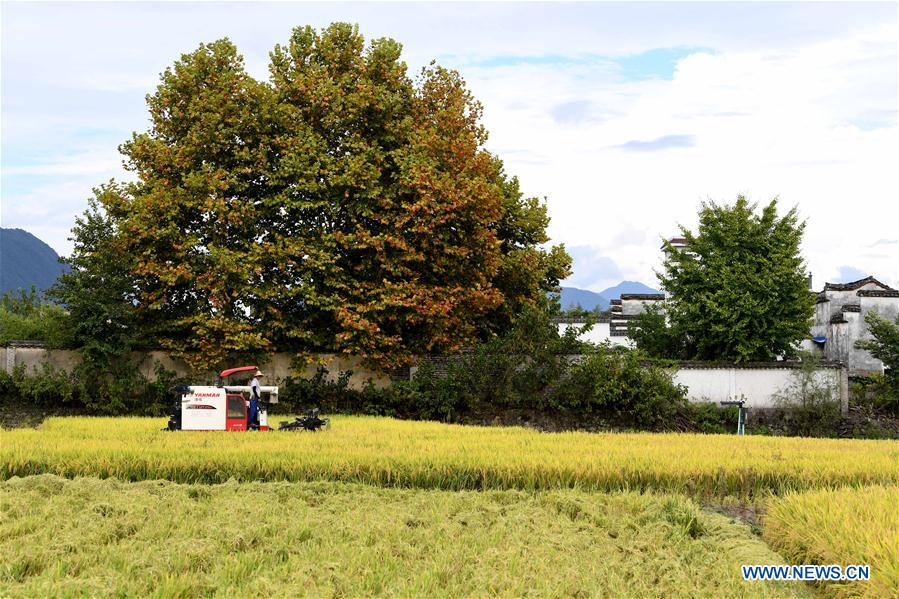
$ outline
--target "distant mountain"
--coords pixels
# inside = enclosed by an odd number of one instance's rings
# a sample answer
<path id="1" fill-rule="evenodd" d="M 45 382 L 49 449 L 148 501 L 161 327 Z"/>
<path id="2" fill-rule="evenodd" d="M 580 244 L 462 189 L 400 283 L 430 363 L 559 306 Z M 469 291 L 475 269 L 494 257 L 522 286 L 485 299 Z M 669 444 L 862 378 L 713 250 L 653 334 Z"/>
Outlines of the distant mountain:
<path id="1" fill-rule="evenodd" d="M 560 303 L 563 310 L 570 309 L 579 306 L 586 310 L 593 310 L 597 305 L 602 310 L 609 310 L 611 299 L 619 299 L 622 293 L 656 294 L 661 292 L 639 282 L 631 281 L 624 281 L 619 284 L 609 288 L 599 293 L 572 287 L 561 287 Z"/>
<path id="2" fill-rule="evenodd" d="M 579 305 L 582 308 L 589 311 L 594 309 L 598 305 L 602 311 L 609 309 L 609 300 L 602 295 L 591 291 L 569 287 L 561 287 L 561 294 L 560 303 L 563 310 L 573 308 Z"/>
<path id="3" fill-rule="evenodd" d="M 0 228 L 0 293 L 19 289 L 30 290 L 33 285 L 40 291 L 47 289 L 54 283 L 59 275 L 67 269 L 66 265 L 60 263 L 58 254 L 48 245 L 29 232 L 20 229 Z"/>
<path id="4" fill-rule="evenodd" d="M 652 288 L 642 283 L 634 281 L 624 281 L 619 284 L 601 291 L 599 295 L 605 298 L 612 299 L 620 299 L 621 294 L 658 294 L 662 292 Z"/>

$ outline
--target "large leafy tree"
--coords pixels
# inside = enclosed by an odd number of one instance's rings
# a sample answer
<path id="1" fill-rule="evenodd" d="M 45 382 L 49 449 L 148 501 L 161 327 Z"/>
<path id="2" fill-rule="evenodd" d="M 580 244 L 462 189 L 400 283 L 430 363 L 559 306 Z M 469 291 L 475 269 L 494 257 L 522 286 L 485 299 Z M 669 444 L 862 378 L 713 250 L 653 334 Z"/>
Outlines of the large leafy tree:
<path id="1" fill-rule="evenodd" d="M 699 228 L 695 234 L 681 225 L 686 247 L 677 248 L 666 242 L 664 269 L 658 276 L 669 295 L 668 323 L 678 341 L 677 348 L 682 357 L 690 359 L 736 361 L 771 360 L 794 353 L 798 342 L 807 337 L 813 312 L 814 300 L 808 288 L 808 275 L 799 249 L 806 223 L 800 222 L 795 207 L 780 217 L 777 212 L 777 200 L 772 200 L 757 213 L 757 206 L 740 195 L 732 206 L 704 203 L 699 213 Z"/>
<path id="2" fill-rule="evenodd" d="M 251 308 L 258 265 L 252 260 L 252 251 L 262 234 L 260 227 L 268 191 L 267 174 L 271 160 L 272 105 L 270 89 L 247 75 L 235 47 L 226 39 L 202 46 L 165 71 L 155 94 L 148 97 L 151 121 L 150 131 L 135 135 L 121 147 L 127 165 L 139 178 L 122 193 L 102 197 L 104 207 L 117 226 L 124 252 L 134 257 L 133 273 L 137 278 L 138 300 L 135 304 L 140 322 L 147 334 L 199 367 L 215 363 L 233 351 L 270 349 L 271 343 Z"/>
<path id="3" fill-rule="evenodd" d="M 198 369 L 217 365 L 234 353 L 276 350 L 335 351 L 360 355 L 385 366 L 401 363 L 418 353 L 447 351 L 508 328 L 517 310 L 542 299 L 568 272 L 570 260 L 562 247 L 546 248 L 546 206 L 521 194 L 516 180 L 505 175 L 501 162 L 483 148 L 488 134 L 481 123 L 481 108 L 457 73 L 432 64 L 412 80 L 401 57 L 401 45 L 382 38 L 367 44 L 354 25 L 335 24 L 320 32 L 308 27 L 296 29 L 287 44 L 271 52 L 270 82 L 260 82 L 247 75 L 240 55 L 228 39 L 202 45 L 166 70 L 155 93 L 148 98 L 152 126 L 120 148 L 138 181 L 99 198 L 124 254 L 131 256 L 136 296 L 129 306 L 145 335 L 182 356 Z"/>

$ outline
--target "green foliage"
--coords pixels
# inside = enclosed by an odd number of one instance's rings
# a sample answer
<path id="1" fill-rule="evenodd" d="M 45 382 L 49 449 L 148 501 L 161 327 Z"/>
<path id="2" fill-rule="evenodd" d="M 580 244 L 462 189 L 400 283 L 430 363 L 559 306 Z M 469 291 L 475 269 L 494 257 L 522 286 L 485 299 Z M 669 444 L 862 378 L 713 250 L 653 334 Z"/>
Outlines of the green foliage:
<path id="1" fill-rule="evenodd" d="M 885 368 L 893 375 L 899 377 L 899 316 L 894 323 L 881 317 L 874 310 L 866 313 L 865 320 L 873 339 L 857 341 L 855 347 L 868 350 L 872 356 L 882 361 Z"/>
<path id="2" fill-rule="evenodd" d="M 795 208 L 778 218 L 776 198 L 763 207 L 760 214 L 756 214 L 756 206 L 740 195 L 734 205 L 704 204 L 699 213 L 699 227 L 696 235 L 682 226 L 681 231 L 686 240 L 686 248 L 677 248 L 666 242 L 667 257 L 664 263 L 664 272 L 657 274 L 669 295 L 668 318 L 673 332 L 684 341 L 684 357 L 691 359 L 738 362 L 771 360 L 794 354 L 797 343 L 808 336 L 814 305 L 800 248 L 805 222 L 800 222 Z"/>
<path id="3" fill-rule="evenodd" d="M 887 413 L 899 417 L 899 385 L 893 376 L 882 374 L 875 374 L 864 378 L 854 384 L 852 388 L 853 404 L 863 406 L 880 413 Z"/>
<path id="4" fill-rule="evenodd" d="M 559 306 L 538 307 L 525 307 L 512 328 L 506 335 L 481 343 L 458 354 L 421 361 L 411 380 L 397 382 L 385 389 L 368 388 L 358 391 L 348 388 L 349 372 L 330 380 L 324 368 L 311 378 L 286 380 L 278 411 L 315 406 L 349 412 L 457 422 L 475 414 L 488 414 L 493 410 L 520 409 L 549 413 L 599 415 L 627 427 L 671 429 L 682 425 L 688 410 L 684 389 L 674 384 L 666 370 L 643 363 L 638 353 L 607 346 L 597 346 L 577 340 L 584 327 L 569 327 L 561 336 L 552 320 Z M 573 363 L 574 356 L 586 356 L 582 361 Z"/>
<path id="5" fill-rule="evenodd" d="M 872 338 L 855 342 L 857 348 L 868 350 L 872 356 L 882 361 L 885 369 L 885 374 L 872 377 L 873 382 L 871 389 L 875 396 L 875 407 L 899 415 L 899 316 L 894 324 L 873 311 L 869 311 L 865 316 L 865 320 Z"/>
<path id="6" fill-rule="evenodd" d="M 4 393 L 3 400 L 8 401 L 14 397 L 18 401 L 23 401 L 28 404 L 42 407 L 71 405 L 79 403 L 81 399 L 76 381 L 65 371 L 45 363 L 39 371 L 28 373 L 23 365 L 17 366 L 13 371 L 8 384 L 10 388 L 8 394 Z"/>
<path id="7" fill-rule="evenodd" d="M 45 363 L 40 370 L 28 370 L 22 365 L 16 367 L 12 374 L 0 373 L 0 401 L 8 405 L 20 405 L 44 408 L 77 408 L 96 415 L 164 415 L 171 406 L 171 390 L 173 386 L 184 381 L 157 364 L 155 381 L 151 381 L 141 375 L 133 368 L 123 373 L 90 373 L 85 377 L 85 370 L 76 368 L 72 373 Z"/>
<path id="8" fill-rule="evenodd" d="M 28 340 L 41 341 L 49 348 L 61 348 L 70 347 L 74 344 L 73 320 L 67 311 L 58 305 L 43 300 L 33 287 L 27 294 L 24 290 L 5 292 L 0 299 L 0 344 L 5 344 L 12 340 Z"/>
<path id="9" fill-rule="evenodd" d="M 570 318 L 586 318 L 591 317 L 595 319 L 606 317 L 605 318 L 610 317 L 610 312 L 602 310 L 599 305 L 595 306 L 592 310 L 588 310 L 579 304 L 563 309 L 558 316 Z"/>
<path id="10" fill-rule="evenodd" d="M 818 437 L 825 436 L 835 436 L 841 416 L 841 408 L 837 384 L 824 378 L 819 365 L 820 361 L 809 354 L 804 354 L 801 368 L 794 370 L 792 380 L 786 387 L 773 395 L 774 402 L 783 412 L 784 427 L 793 435 Z"/>
<path id="11" fill-rule="evenodd" d="M 675 418 L 687 404 L 685 388 L 672 382 L 671 374 L 658 367 L 642 363 L 639 353 L 605 345 L 599 347 L 581 362 L 572 366 L 567 377 L 560 381 L 558 388 L 548 398 L 548 407 L 581 413 L 603 412 L 610 415 L 617 421 L 641 428 L 674 428 Z"/>
<path id="12" fill-rule="evenodd" d="M 312 377 L 287 377 L 279 383 L 279 403 L 272 407 L 279 413 L 297 413 L 313 407 L 319 407 L 329 411 L 353 411 L 359 407 L 359 394 L 349 388 L 349 381 L 353 371 L 345 371 L 338 373 L 337 377 L 330 377 L 328 369 L 321 365 Z"/>
<path id="13" fill-rule="evenodd" d="M 135 272 L 135 254 L 129 251 L 125 244 L 126 235 L 113 215 L 114 207 L 120 204 L 126 193 L 125 187 L 111 182 L 94 190 L 94 195 L 89 201 L 89 208 L 77 219 L 73 231 L 74 251 L 66 261 L 71 267 L 47 293 L 65 305 L 74 324 L 74 340 L 82 359 L 73 374 L 83 405 L 90 411 L 103 414 L 158 413 L 156 402 L 145 404 L 139 400 L 147 384 L 130 359 L 132 349 L 147 345 L 147 333 L 154 327 L 149 321 L 138 325 L 138 319 L 145 307 L 138 295 Z"/>
<path id="14" fill-rule="evenodd" d="M 738 408 L 734 406 L 722 406 L 709 402 L 699 402 L 695 403 L 688 403 L 680 408 L 681 412 L 681 418 L 685 420 L 689 429 L 698 432 L 712 434 L 731 434 L 736 431 L 738 419 Z"/>
<path id="15" fill-rule="evenodd" d="M 417 416 L 452 421 L 467 413 L 502 408 L 519 408 L 577 414 L 600 414 L 633 427 L 673 427 L 671 420 L 686 403 L 683 389 L 673 384 L 670 375 L 658 368 L 641 364 L 638 354 L 608 346 L 592 346 L 577 340 L 579 328 L 571 327 L 561 336 L 547 311 L 525 310 L 509 334 L 459 355 L 446 358 L 443 370 L 426 361 L 416 373 L 411 383 L 401 387 L 405 398 L 416 398 Z M 571 363 L 572 356 L 587 354 L 581 362 Z"/>
<path id="16" fill-rule="evenodd" d="M 510 329 L 517 318 L 525 309 L 543 306 L 547 292 L 557 290 L 561 280 L 570 275 L 572 260 L 562 245 L 543 248 L 550 240 L 546 230 L 550 221 L 545 203 L 534 197 L 526 198 L 521 191 L 517 177 L 508 177 L 504 171 L 501 162 L 497 160 L 499 171 L 498 181 L 502 190 L 502 216 L 495 225 L 497 239 L 501 242 L 502 259 L 493 283 L 502 294 L 504 300 L 491 317 L 490 331 L 502 334 Z"/>
<path id="17" fill-rule="evenodd" d="M 666 316 L 668 308 L 655 302 L 645 307 L 645 311 L 639 314 L 628 322 L 628 335 L 634 343 L 636 348 L 651 358 L 671 359 L 684 358 L 688 353 L 685 338 L 679 331 L 675 325 L 668 323 Z"/>
<path id="18" fill-rule="evenodd" d="M 564 356 L 585 353 L 590 345 L 577 340 L 577 336 L 582 327 L 569 327 L 564 335 L 559 335 L 557 326 L 551 321 L 555 312 L 545 306 L 539 307 L 526 307 L 509 332 L 504 336 L 478 345 L 460 354 L 449 356 L 442 360 L 444 368 L 438 369 L 435 364 L 426 362 L 420 365 L 407 392 L 420 396 L 421 416 L 452 420 L 461 413 L 484 406 L 495 407 L 539 407 L 542 394 L 552 385 L 559 381 L 568 368 Z"/>
<path id="19" fill-rule="evenodd" d="M 451 351 L 507 330 L 520 310 L 534 305 L 570 271 L 570 259 L 561 246 L 544 249 L 548 219 L 545 203 L 522 195 L 516 179 L 505 174 L 501 161 L 483 148 L 488 135 L 481 122 L 482 109 L 457 72 L 431 64 L 413 81 L 401 56 L 401 44 L 384 38 L 366 43 L 356 27 L 338 22 L 320 32 L 308 26 L 295 29 L 288 43 L 271 52 L 270 83 L 250 78 L 235 46 L 226 39 L 203 45 L 165 70 L 155 93 L 148 97 L 151 127 L 120 147 L 137 181 L 128 185 L 109 185 L 96 191 L 96 209 L 74 229 L 76 273 L 60 286 L 67 306 L 101 295 L 101 311 L 128 313 L 90 319 L 81 332 L 85 342 L 101 343 L 110 322 L 122 328 L 113 337 L 118 348 L 123 335 L 164 346 L 199 371 L 217 366 L 241 352 L 326 351 L 355 354 L 384 367 L 408 363 L 414 355 Z M 113 248 L 119 264 L 94 258 L 93 247 Z M 104 222 L 106 234 L 93 225 Z"/>

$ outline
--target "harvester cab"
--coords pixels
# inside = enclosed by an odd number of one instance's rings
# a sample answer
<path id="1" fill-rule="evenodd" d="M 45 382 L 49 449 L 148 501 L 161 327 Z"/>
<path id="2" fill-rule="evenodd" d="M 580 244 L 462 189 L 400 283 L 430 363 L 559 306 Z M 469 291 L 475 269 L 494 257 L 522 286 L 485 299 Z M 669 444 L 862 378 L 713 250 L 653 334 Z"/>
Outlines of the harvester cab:
<path id="1" fill-rule="evenodd" d="M 171 418 L 167 426 L 168 430 L 183 430 L 206 431 L 224 430 L 231 431 L 268 430 L 267 406 L 278 402 L 278 386 L 259 386 L 261 396 L 259 405 L 252 396 L 252 391 L 249 385 L 228 385 L 228 380 L 233 374 L 257 370 L 257 366 L 245 366 L 225 370 L 218 374 L 218 383 L 214 386 L 180 386 L 175 388 L 176 397 Z"/>

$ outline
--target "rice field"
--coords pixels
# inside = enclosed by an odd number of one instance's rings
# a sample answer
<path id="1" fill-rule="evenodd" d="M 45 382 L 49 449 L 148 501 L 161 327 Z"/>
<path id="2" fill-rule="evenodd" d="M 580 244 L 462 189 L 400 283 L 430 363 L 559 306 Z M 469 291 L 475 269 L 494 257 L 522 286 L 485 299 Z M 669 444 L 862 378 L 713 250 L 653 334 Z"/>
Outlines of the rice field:
<path id="1" fill-rule="evenodd" d="M 532 492 L 514 491 L 460 492 L 384 488 L 348 483 L 227 483 L 220 485 L 184 485 L 165 481 L 127 482 L 80 478 L 72 480 L 46 475 L 0 482 L 0 597 L 126 596 L 131 597 L 297 597 L 413 596 L 417 597 L 526 596 L 687 597 L 809 597 L 810 589 L 798 583 L 744 582 L 739 575 L 741 563 L 778 563 L 781 559 L 744 525 L 700 510 L 694 502 L 681 496 L 631 493 L 588 493 L 570 490 Z"/>
<path id="2" fill-rule="evenodd" d="M 161 432 L 165 420 L 148 418 L 52 418 L 38 428 L 0 431 L 0 479 L 49 473 L 69 478 L 84 476 L 135 481 L 161 479 L 184 483 L 222 483 L 228 481 L 331 481 L 364 483 L 378 486 L 454 490 L 505 489 L 538 490 L 568 488 L 595 491 L 653 491 L 685 494 L 693 498 L 736 497 L 744 500 L 801 490 L 899 483 L 899 444 L 894 441 L 817 439 L 750 436 L 633 433 L 543 433 L 521 428 L 455 426 L 429 422 L 400 421 L 387 418 L 342 416 L 334 419 L 332 429 L 319 433 L 229 433 Z"/>
<path id="3" fill-rule="evenodd" d="M 899 487 L 872 486 L 860 489 L 852 488 L 789 494 L 771 501 L 764 522 L 764 539 L 792 563 L 837 564 L 867 564 L 871 566 L 871 580 L 866 582 L 850 582 L 828 583 L 829 591 L 844 596 L 899 597 Z"/>
<path id="4" fill-rule="evenodd" d="M 549 595 L 655 597 L 899 596 L 899 443 L 892 441 L 812 439 L 729 435 L 546 433 L 520 428 L 474 427 L 340 415 L 323 433 L 207 433 L 162 431 L 164 418 L 51 418 L 38 428 L 0 431 L 0 597 L 75 596 L 496 596 Z M 871 564 L 872 581 L 819 585 L 742 581 L 741 564 Z M 760 529 L 705 509 L 705 505 L 763 513 Z"/>

